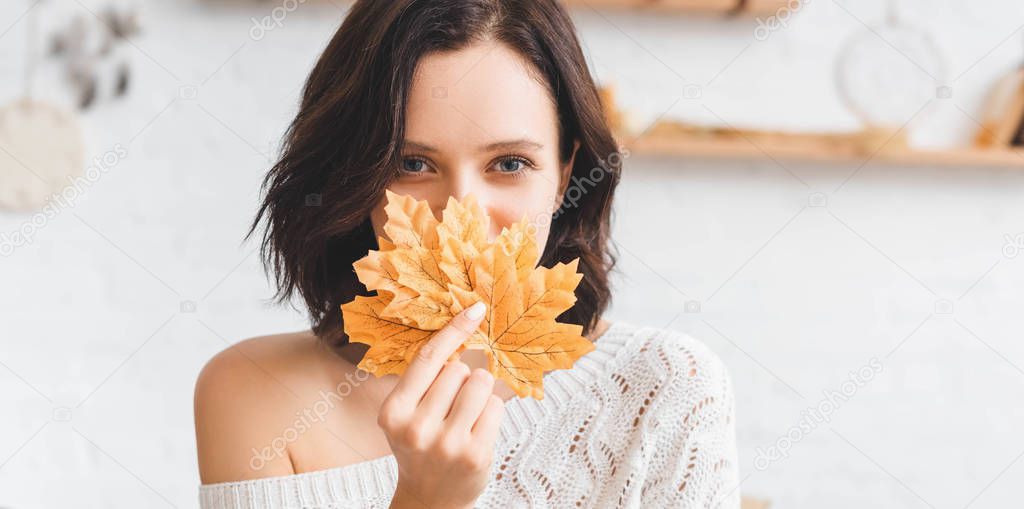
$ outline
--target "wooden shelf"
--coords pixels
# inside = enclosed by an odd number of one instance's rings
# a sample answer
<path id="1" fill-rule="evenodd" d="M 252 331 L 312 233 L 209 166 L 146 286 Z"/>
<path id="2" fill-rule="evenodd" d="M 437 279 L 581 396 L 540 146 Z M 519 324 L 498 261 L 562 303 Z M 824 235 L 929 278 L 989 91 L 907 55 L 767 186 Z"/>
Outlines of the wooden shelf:
<path id="1" fill-rule="evenodd" d="M 788 7 L 788 0 L 641 0 L 562 0 L 567 5 L 573 7 L 588 7 L 606 9 L 619 9 L 645 11 L 709 14 L 731 14 L 748 15 L 773 14 Z"/>
<path id="2" fill-rule="evenodd" d="M 637 140 L 627 134 L 617 136 L 625 148 L 638 155 L 654 155 L 733 160 L 766 160 L 845 164 L 883 164 L 899 166 L 992 167 L 1024 168 L 1024 148 L 991 150 L 973 149 L 919 150 L 908 148 L 902 140 L 862 133 L 846 134 L 793 134 L 746 131 L 712 130 L 707 134 L 679 132 L 679 128 L 656 126 Z"/>
<path id="3" fill-rule="evenodd" d="M 873 129 L 846 133 L 802 133 L 694 125 L 674 120 L 660 120 L 640 134 L 627 129 L 626 115 L 617 105 L 613 87 L 603 86 L 599 91 L 606 119 L 620 146 L 635 154 L 730 160 L 747 160 L 788 161 L 833 164 L 880 164 L 896 166 L 970 167 L 996 167 L 1024 169 L 1024 147 L 1011 147 L 995 149 L 963 148 L 932 150 L 915 149 L 909 146 L 905 131 Z"/>

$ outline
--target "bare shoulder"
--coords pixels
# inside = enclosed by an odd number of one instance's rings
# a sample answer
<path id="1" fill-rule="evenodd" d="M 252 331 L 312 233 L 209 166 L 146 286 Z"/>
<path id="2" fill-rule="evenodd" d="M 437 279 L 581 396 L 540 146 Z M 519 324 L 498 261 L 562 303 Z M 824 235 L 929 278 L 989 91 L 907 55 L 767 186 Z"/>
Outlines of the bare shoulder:
<path id="1" fill-rule="evenodd" d="M 294 413 L 302 408 L 309 393 L 327 383 L 344 364 L 339 358 L 332 359 L 309 331 L 258 337 L 242 341 L 223 350 L 210 359 L 199 374 L 195 387 L 194 410 L 200 474 L 203 484 L 251 479 L 294 473 L 294 467 L 286 450 L 277 447 L 281 435 L 294 420 Z M 274 454 L 263 454 L 269 446 Z"/>

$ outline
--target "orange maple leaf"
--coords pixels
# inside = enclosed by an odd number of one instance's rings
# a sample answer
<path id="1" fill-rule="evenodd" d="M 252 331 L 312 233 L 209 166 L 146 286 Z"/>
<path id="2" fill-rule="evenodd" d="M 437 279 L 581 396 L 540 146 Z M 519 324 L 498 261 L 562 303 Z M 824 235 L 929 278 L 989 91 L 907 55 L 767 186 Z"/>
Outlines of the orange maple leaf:
<path id="1" fill-rule="evenodd" d="M 526 218 L 504 229 L 492 243 L 487 240 L 489 219 L 471 194 L 461 202 L 450 197 L 438 222 L 427 203 L 387 191 L 385 232 L 389 239 L 379 238 L 380 248 L 353 264 L 360 281 L 378 294 L 371 297 L 360 296 L 341 306 L 345 330 L 350 340 L 371 345 L 358 366 L 379 376 L 403 373 L 418 349 L 457 314 L 479 300 L 489 305 L 480 325 L 449 359 L 454 361 L 466 348 L 484 351 L 490 372 L 522 397 L 543 398 L 543 375 L 545 371 L 570 368 L 579 357 L 595 349 L 593 344 L 581 335 L 583 326 L 556 322 L 556 317 L 576 303 L 575 290 L 583 276 L 577 272 L 578 259 L 549 268 L 536 266 L 539 250 Z"/>

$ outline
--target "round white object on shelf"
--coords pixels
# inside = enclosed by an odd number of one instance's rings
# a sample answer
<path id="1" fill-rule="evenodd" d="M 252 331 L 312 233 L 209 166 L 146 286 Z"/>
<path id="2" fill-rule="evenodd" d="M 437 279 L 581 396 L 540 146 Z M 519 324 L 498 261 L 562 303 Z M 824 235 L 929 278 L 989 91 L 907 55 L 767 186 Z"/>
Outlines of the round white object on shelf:
<path id="1" fill-rule="evenodd" d="M 837 61 L 837 83 L 840 95 L 847 107 L 868 127 L 898 129 L 920 121 L 926 116 L 930 99 L 942 98 L 945 82 L 946 64 L 944 55 L 928 32 L 894 21 L 880 27 L 865 29 L 846 42 Z"/>
<path id="2" fill-rule="evenodd" d="M 22 99 L 0 108 L 0 208 L 18 211 L 31 211 L 41 209 L 52 195 L 73 184 L 73 178 L 81 174 L 84 164 L 84 143 L 81 129 L 74 114 L 51 104 L 29 99 Z"/>

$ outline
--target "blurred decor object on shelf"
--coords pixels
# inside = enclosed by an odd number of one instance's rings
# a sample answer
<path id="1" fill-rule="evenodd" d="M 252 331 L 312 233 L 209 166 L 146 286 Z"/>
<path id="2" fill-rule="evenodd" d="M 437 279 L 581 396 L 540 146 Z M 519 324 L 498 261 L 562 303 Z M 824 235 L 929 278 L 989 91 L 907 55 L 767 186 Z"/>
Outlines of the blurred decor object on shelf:
<path id="1" fill-rule="evenodd" d="M 613 86 L 605 86 L 599 87 L 598 92 L 605 116 L 606 121 L 613 132 L 620 132 L 626 129 L 625 119 L 622 112 L 615 105 L 615 91 Z"/>
<path id="2" fill-rule="evenodd" d="M 774 14 L 788 10 L 795 10 L 809 0 L 563 0 L 566 5 L 583 7 L 657 11 L 668 12 L 709 14 L 748 15 Z"/>
<path id="3" fill-rule="evenodd" d="M 746 497 L 742 497 L 741 502 L 741 509 L 769 509 L 771 504 L 768 500 L 750 498 Z"/>
<path id="4" fill-rule="evenodd" d="M 53 194 L 71 186 L 75 177 L 80 175 L 83 165 L 85 148 L 81 132 L 74 114 L 46 103 L 26 98 L 0 108 L 0 168 L 0 208 L 18 211 L 29 211 L 41 209 Z"/>
<path id="5" fill-rule="evenodd" d="M 913 130 L 913 125 L 924 120 L 933 100 L 952 92 L 946 85 L 946 59 L 929 32 L 902 22 L 897 15 L 895 0 L 889 0 L 886 22 L 881 26 L 864 28 L 845 42 L 838 58 L 836 67 L 838 91 L 847 108 L 867 127 L 874 128 Z"/>
<path id="6" fill-rule="evenodd" d="M 81 174 L 84 161 L 84 140 L 75 114 L 57 106 L 32 98 L 33 81 L 39 57 L 37 49 L 38 9 L 30 9 L 27 21 L 26 51 L 23 98 L 0 108 L 0 208 L 18 211 L 30 211 L 42 208 L 53 194 L 70 186 L 74 177 Z"/>
<path id="7" fill-rule="evenodd" d="M 83 110 L 90 108 L 99 97 L 120 97 L 127 93 L 130 82 L 130 67 L 126 53 L 117 51 L 121 44 L 140 31 L 137 11 L 129 8 L 118 8 L 108 5 L 98 17 L 77 16 L 64 28 L 53 35 L 50 42 L 50 55 L 63 61 L 67 79 L 75 91 L 77 106 Z"/>
<path id="8" fill-rule="evenodd" d="M 981 125 L 975 138 L 976 145 L 985 148 L 1000 148 L 1012 145 L 1017 146 L 1024 146 L 1024 59 L 1021 64 L 1010 73 L 998 81 L 987 99 L 981 121 Z"/>
<path id="9" fill-rule="evenodd" d="M 975 141 L 978 146 L 983 148 L 1002 147 L 1021 144 L 1019 139 L 1024 118 L 1024 67 L 999 80 L 988 98 Z"/>

